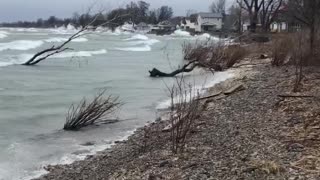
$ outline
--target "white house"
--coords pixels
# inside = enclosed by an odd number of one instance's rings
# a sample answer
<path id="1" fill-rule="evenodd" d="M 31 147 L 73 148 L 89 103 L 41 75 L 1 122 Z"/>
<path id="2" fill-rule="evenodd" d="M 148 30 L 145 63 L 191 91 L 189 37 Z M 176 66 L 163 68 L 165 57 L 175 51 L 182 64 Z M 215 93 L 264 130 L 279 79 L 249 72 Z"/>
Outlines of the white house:
<path id="1" fill-rule="evenodd" d="M 198 13 L 197 20 L 195 24 L 195 31 L 198 32 L 203 32 L 219 30 L 222 28 L 223 22 L 223 17 L 221 13 Z"/>
<path id="2" fill-rule="evenodd" d="M 192 22 L 191 19 L 184 19 L 182 23 L 181 24 L 181 28 L 188 31 L 195 31 L 196 27 L 195 22 Z"/>

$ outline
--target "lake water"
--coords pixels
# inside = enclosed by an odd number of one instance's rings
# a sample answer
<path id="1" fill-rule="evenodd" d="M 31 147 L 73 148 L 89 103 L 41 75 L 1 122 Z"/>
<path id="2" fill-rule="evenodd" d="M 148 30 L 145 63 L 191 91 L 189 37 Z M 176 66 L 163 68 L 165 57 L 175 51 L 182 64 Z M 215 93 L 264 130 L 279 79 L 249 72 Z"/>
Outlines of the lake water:
<path id="1" fill-rule="evenodd" d="M 148 71 L 155 67 L 164 71 L 170 71 L 179 65 L 183 64 L 181 44 L 186 41 L 194 41 L 205 38 L 207 36 L 190 37 L 185 34 L 178 33 L 168 36 L 160 37 L 156 36 L 121 32 L 103 32 L 86 35 L 74 41 L 69 46 L 75 51 L 65 52 L 57 55 L 42 62 L 35 66 L 25 66 L 19 65 L 40 50 L 62 42 L 75 31 L 68 29 L 17 29 L 1 28 L 0 33 L 0 179 L 6 180 L 27 179 L 38 176 L 45 172 L 42 167 L 49 164 L 61 164 L 70 163 L 76 160 L 82 159 L 87 155 L 109 147 L 116 140 L 124 139 L 137 128 L 142 126 L 149 121 L 154 121 L 157 116 L 157 109 L 167 107 L 169 103 L 165 85 L 171 85 L 175 79 L 169 78 L 148 78 Z M 118 123 L 93 127 L 89 127 L 77 132 L 67 132 L 62 130 L 65 120 L 65 116 L 71 104 L 79 102 L 84 96 L 90 97 L 105 87 L 108 93 L 119 96 L 124 105 L 116 115 L 122 121 Z M 200 87 L 208 87 L 219 81 L 229 78 L 232 74 L 225 72 L 213 74 L 197 70 L 190 75 L 185 75 L 189 81 Z M 94 146 L 82 146 L 89 141 L 95 141 Z"/>

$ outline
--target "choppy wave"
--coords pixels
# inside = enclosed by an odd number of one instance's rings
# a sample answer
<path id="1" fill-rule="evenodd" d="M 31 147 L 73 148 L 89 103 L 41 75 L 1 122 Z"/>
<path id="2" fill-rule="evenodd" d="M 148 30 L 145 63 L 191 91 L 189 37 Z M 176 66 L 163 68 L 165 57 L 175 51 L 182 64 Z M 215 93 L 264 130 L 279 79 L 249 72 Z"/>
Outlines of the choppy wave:
<path id="1" fill-rule="evenodd" d="M 65 27 L 66 26 L 57 27 L 59 28 L 49 29 L 50 32 L 57 34 L 73 34 L 77 32 L 78 31 L 77 28 L 76 29 L 73 25 L 69 24 Z"/>
<path id="2" fill-rule="evenodd" d="M 127 42 L 128 45 L 149 45 L 150 46 L 160 42 L 159 40 L 155 39 L 148 39 L 150 40 L 140 41 L 135 41 Z"/>
<path id="3" fill-rule="evenodd" d="M 175 30 L 177 31 L 173 31 L 175 32 L 171 34 L 172 36 L 183 37 L 191 37 L 190 33 L 186 31 L 179 30 Z"/>
<path id="4" fill-rule="evenodd" d="M 128 51 L 151 51 L 151 46 L 161 41 L 157 40 L 158 39 L 148 39 L 150 38 L 146 36 L 141 34 L 136 34 L 129 38 L 123 40 L 128 42 L 125 44 L 127 44 L 134 47 L 117 48 L 117 50 Z M 141 46 L 142 45 L 144 46 Z"/>
<path id="5" fill-rule="evenodd" d="M 217 84 L 219 83 L 227 80 L 234 77 L 235 75 L 231 72 L 233 71 L 226 71 L 224 72 L 216 72 L 213 78 L 213 80 L 207 83 L 203 86 L 194 86 L 192 90 L 192 95 L 194 93 L 193 97 L 197 95 L 198 91 L 201 95 L 202 94 L 206 93 L 208 88 L 212 87 Z M 166 109 L 170 108 L 171 104 L 171 99 L 168 99 L 164 101 L 159 103 L 156 108 L 156 109 L 160 110 L 162 109 Z M 178 96 L 173 98 L 174 103 L 179 101 L 180 96 L 179 98 Z M 187 101 L 190 101 L 192 97 L 192 96 L 185 97 Z"/>
<path id="6" fill-rule="evenodd" d="M 7 37 L 9 33 L 5 31 L 0 31 L 0 39 Z"/>
<path id="7" fill-rule="evenodd" d="M 144 45 L 146 46 L 136 47 L 132 47 L 120 48 L 116 48 L 116 50 L 125 51 L 141 52 L 146 51 L 151 51 L 151 47 L 148 45 Z"/>
<path id="8" fill-rule="evenodd" d="M 42 45 L 45 42 L 38 40 L 16 40 L 18 41 L 14 41 L 5 43 L 0 43 L 0 51 L 7 50 L 27 50 L 36 48 Z"/>
<path id="9" fill-rule="evenodd" d="M 4 60 L 6 61 L 0 61 L 0 67 L 12 65 L 25 63 L 28 60 L 34 55 L 32 54 L 21 54 L 17 55 L 10 55 L 4 56 Z"/>
<path id="10" fill-rule="evenodd" d="M 139 34 L 137 34 L 133 36 L 130 38 L 126 39 L 124 39 L 128 41 L 133 40 L 148 40 L 149 38 L 147 36 Z"/>
<path id="11" fill-rule="evenodd" d="M 51 58 L 63 58 L 80 57 L 90 57 L 95 55 L 106 54 L 107 52 L 107 50 L 103 49 L 95 51 L 85 51 L 69 52 L 63 52 L 50 57 Z"/>
<path id="12" fill-rule="evenodd" d="M 80 57 L 90 57 L 96 55 L 102 54 L 106 54 L 107 52 L 107 50 L 103 49 L 95 51 L 87 51 L 69 52 L 63 52 L 50 57 L 48 58 L 63 58 Z M 17 55 L 10 55 L 4 56 L 4 61 L 0 61 L 0 67 L 13 65 L 18 64 L 22 64 L 29 60 L 33 55 L 34 54 L 21 54 Z"/>
<path id="13" fill-rule="evenodd" d="M 64 42 L 68 40 L 68 38 L 56 37 L 55 38 L 51 38 L 44 41 L 48 42 Z M 82 37 L 80 38 L 78 38 L 71 41 L 73 42 L 85 42 L 89 40 L 87 39 Z"/>

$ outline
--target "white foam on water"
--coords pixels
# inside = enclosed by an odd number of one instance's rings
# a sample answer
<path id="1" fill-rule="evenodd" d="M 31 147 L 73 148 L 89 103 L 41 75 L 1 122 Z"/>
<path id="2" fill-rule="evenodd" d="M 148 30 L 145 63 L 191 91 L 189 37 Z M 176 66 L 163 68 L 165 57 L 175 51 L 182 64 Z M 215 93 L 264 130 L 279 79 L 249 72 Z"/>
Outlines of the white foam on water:
<path id="1" fill-rule="evenodd" d="M 146 51 L 151 51 L 151 47 L 148 45 L 144 45 L 146 46 L 137 47 L 133 47 L 119 48 L 115 48 L 116 50 L 125 51 L 141 52 Z"/>
<path id="2" fill-rule="evenodd" d="M 208 82 L 204 85 L 203 86 L 199 86 L 197 85 L 192 88 L 191 91 L 192 96 L 190 98 L 189 94 L 187 98 L 186 96 L 186 101 L 188 102 L 199 93 L 202 95 L 207 92 L 207 89 L 219 83 L 227 80 L 234 77 L 236 75 L 231 71 L 226 71 L 224 72 L 217 72 L 215 73 L 212 81 Z M 171 104 L 171 99 L 167 99 L 167 100 L 160 102 L 156 107 L 156 109 L 161 110 L 170 108 Z M 173 98 L 173 102 L 176 103 L 180 101 L 178 100 L 182 98 L 178 96 Z"/>
<path id="3" fill-rule="evenodd" d="M 12 30 L 19 32 L 32 32 L 30 33 L 35 32 L 39 32 L 40 29 L 34 28 L 12 28 Z"/>
<path id="4" fill-rule="evenodd" d="M 159 40 L 155 39 L 148 39 L 150 40 L 140 41 L 135 41 L 127 42 L 128 45 L 149 45 L 150 46 L 160 42 Z"/>
<path id="5" fill-rule="evenodd" d="M 6 61 L 0 61 L 0 67 L 7 66 L 11 65 L 22 64 L 29 60 L 33 55 L 34 54 L 19 54 L 17 55 L 10 55 L 4 56 L 4 60 Z"/>
<path id="6" fill-rule="evenodd" d="M 18 41 L 14 41 L 5 43 L 0 43 L 0 51 L 7 50 L 27 50 L 36 48 L 42 45 L 45 42 L 38 40 L 16 40 Z"/>
<path id="7" fill-rule="evenodd" d="M 57 28 L 49 29 L 47 30 L 50 32 L 57 34 L 73 34 L 77 32 L 78 31 L 77 28 L 76 28 L 70 24 L 68 24 L 67 27 L 63 26 Z"/>
<path id="8" fill-rule="evenodd" d="M 51 38 L 44 41 L 48 42 L 64 42 L 68 40 L 68 38 L 56 37 L 55 38 Z M 71 41 L 73 42 L 86 42 L 89 40 L 83 37 L 79 37 L 81 38 L 77 38 L 73 40 Z"/>
<path id="9" fill-rule="evenodd" d="M 95 51 L 87 51 L 69 52 L 63 52 L 59 54 L 54 55 L 48 58 L 62 58 L 81 57 L 91 57 L 95 55 L 104 54 L 108 53 L 107 52 L 107 50 L 103 49 Z M 21 54 L 17 55 L 8 55 L 3 57 L 4 61 L 0 60 L 0 67 L 8 66 L 13 65 L 22 64 L 28 61 L 33 55 L 34 54 Z"/>
<path id="10" fill-rule="evenodd" d="M 0 39 L 2 39 L 8 36 L 9 33 L 5 31 L 0 31 Z"/>
<path id="11" fill-rule="evenodd" d="M 150 39 L 146 36 L 141 34 L 137 34 L 131 37 L 132 38 L 125 39 L 126 41 L 135 40 L 146 40 Z"/>
<path id="12" fill-rule="evenodd" d="M 180 30 L 175 30 L 177 31 L 173 31 L 175 32 L 171 34 L 171 36 L 182 37 L 191 37 L 191 36 L 189 32 Z"/>
<path id="13" fill-rule="evenodd" d="M 103 49 L 95 51 L 85 51 L 69 52 L 63 52 L 52 56 L 49 58 L 63 58 L 80 57 L 90 57 L 95 55 L 106 54 L 107 52 L 107 50 Z"/>
<path id="14" fill-rule="evenodd" d="M 51 165 L 64 165 L 71 164 L 76 161 L 86 160 L 85 159 L 86 157 L 90 155 L 94 155 L 101 151 L 111 148 L 115 143 L 114 141 L 112 142 L 107 141 L 110 142 L 105 144 L 100 144 L 92 146 L 82 146 L 80 145 L 78 149 L 79 151 L 84 150 L 85 150 L 86 153 L 74 154 L 67 154 L 65 155 L 59 160 L 55 162 L 46 162 L 42 164 L 42 166 Z M 42 168 L 38 170 L 31 173 L 32 174 L 27 177 L 29 178 L 24 178 L 25 180 L 29 179 L 38 178 L 48 173 L 48 171 L 47 171 Z M 115 140 L 119 141 L 123 141 L 128 140 L 128 139 L 136 130 L 135 128 L 134 130 L 125 132 L 126 133 L 122 136 L 119 136 L 118 139 Z"/>

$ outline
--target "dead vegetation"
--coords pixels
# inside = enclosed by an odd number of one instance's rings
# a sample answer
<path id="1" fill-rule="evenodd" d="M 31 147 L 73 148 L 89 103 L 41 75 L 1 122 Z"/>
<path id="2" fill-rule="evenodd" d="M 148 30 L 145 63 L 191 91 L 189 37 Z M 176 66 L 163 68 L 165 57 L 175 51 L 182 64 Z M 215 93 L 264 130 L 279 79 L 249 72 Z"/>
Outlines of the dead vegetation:
<path id="1" fill-rule="evenodd" d="M 184 58 L 185 60 L 194 61 L 195 61 L 201 64 L 202 66 L 217 70 L 219 69 L 220 70 L 227 69 L 231 67 L 236 63 L 243 59 L 244 58 L 248 55 L 248 53 L 247 49 L 240 45 L 224 45 L 223 43 L 203 42 L 198 42 L 194 44 L 189 43 L 185 43 L 183 46 L 183 50 Z"/>
<path id="2" fill-rule="evenodd" d="M 171 105 L 170 109 L 169 118 L 170 125 L 164 129 L 169 130 L 171 135 L 171 148 L 173 153 L 178 153 L 183 151 L 185 147 L 186 142 L 189 138 L 190 132 L 194 126 L 195 123 L 200 117 L 203 113 L 204 109 L 200 100 L 198 100 L 200 97 L 199 90 L 195 90 L 193 85 L 186 83 L 183 77 L 176 79 L 176 83 L 172 87 L 168 88 L 171 100 Z"/>
<path id="3" fill-rule="evenodd" d="M 114 122 L 117 120 L 113 120 L 109 119 L 111 114 L 121 106 L 121 104 L 119 101 L 118 97 L 115 97 L 111 95 L 105 96 L 105 94 L 106 90 L 104 90 L 100 92 L 91 100 L 90 101 L 85 98 L 84 97 L 78 105 L 74 104 L 71 105 L 67 114 L 66 118 L 66 122 L 63 129 L 66 130 L 71 130 L 75 131 L 87 126 L 95 124 L 108 123 Z"/>

